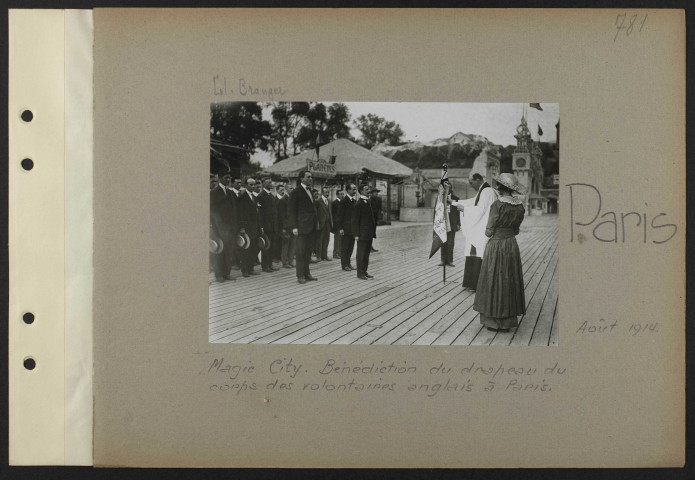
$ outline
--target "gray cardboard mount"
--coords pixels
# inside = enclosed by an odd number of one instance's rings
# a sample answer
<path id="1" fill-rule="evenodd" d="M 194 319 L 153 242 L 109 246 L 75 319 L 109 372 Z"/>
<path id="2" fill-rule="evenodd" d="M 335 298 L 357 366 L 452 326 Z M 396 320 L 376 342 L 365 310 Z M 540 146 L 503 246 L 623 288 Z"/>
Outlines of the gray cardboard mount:
<path id="1" fill-rule="evenodd" d="M 685 27 L 683 11 L 553 10 L 107 10 L 97 9 L 94 13 L 94 456 L 95 465 L 151 466 L 418 467 L 637 467 L 678 466 L 684 464 L 685 126 Z M 480 102 L 559 102 L 562 116 L 559 263 L 560 346 L 553 348 L 208 345 L 207 245 L 208 219 L 209 116 L 215 75 L 238 87 L 239 80 L 260 88 L 258 95 L 234 88 L 224 100 L 271 101 L 261 88 L 280 88 L 287 93 L 273 100 Z M 406 362 L 419 370 L 407 380 L 386 374 L 382 380 L 399 383 L 397 391 L 334 392 L 266 389 L 271 378 L 270 362 L 289 358 L 306 369 L 305 381 L 324 381 L 318 371 L 329 358 L 350 363 Z M 433 382 L 428 370 L 442 362 L 460 369 L 472 365 L 539 369 L 552 390 L 513 392 L 499 390 L 449 393 L 431 397 L 408 393 L 408 382 Z M 570 197 L 572 183 L 593 184 L 603 196 L 600 214 L 636 212 L 646 220 L 646 242 L 632 215 L 626 241 L 601 242 L 592 235 L 592 227 L 573 227 L 572 218 L 589 220 L 597 208 L 577 186 Z M 236 394 L 210 391 L 209 362 L 215 358 L 257 370 L 237 378 L 257 383 L 257 390 Z M 580 326 L 602 320 L 620 324 L 612 333 L 588 335 Z M 633 336 L 631 324 L 658 324 L 658 330 Z M 630 30 L 617 28 L 622 13 L 639 18 Z M 678 228 L 668 243 L 662 241 L 665 223 Z"/>

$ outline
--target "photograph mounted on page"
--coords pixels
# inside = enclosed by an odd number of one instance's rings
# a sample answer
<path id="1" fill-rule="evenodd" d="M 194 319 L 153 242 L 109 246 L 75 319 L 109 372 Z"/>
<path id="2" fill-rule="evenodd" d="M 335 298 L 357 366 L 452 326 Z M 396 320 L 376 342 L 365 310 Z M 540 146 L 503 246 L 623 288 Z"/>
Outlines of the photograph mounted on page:
<path id="1" fill-rule="evenodd" d="M 213 102 L 210 107 L 210 181 L 209 342 L 214 343 L 342 344 L 370 345 L 558 345 L 558 295 L 559 105 L 550 103 L 452 103 L 322 102 Z"/>

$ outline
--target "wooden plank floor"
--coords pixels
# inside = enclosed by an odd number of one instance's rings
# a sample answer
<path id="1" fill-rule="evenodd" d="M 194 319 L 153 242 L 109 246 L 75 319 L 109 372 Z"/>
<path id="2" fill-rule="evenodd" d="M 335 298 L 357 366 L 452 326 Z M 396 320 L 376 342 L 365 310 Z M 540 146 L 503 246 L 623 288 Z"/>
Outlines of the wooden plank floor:
<path id="1" fill-rule="evenodd" d="M 556 214 L 526 217 L 517 240 L 521 251 L 524 274 L 527 311 L 516 330 L 508 333 L 491 332 L 480 326 L 477 313 L 472 309 L 474 294 L 461 288 L 463 269 L 463 237 L 458 233 L 454 256 L 456 267 L 447 269 L 447 281 L 443 283 L 438 254 L 428 260 L 432 234 L 431 225 L 399 223 L 378 229 L 375 246 L 380 252 L 371 254 L 369 271 L 376 279 L 367 281 L 358 280 L 355 272 L 342 272 L 339 259 L 311 265 L 311 272 L 320 280 L 303 285 L 297 284 L 294 268 L 243 279 L 235 270 L 236 281 L 210 284 L 209 329 L 211 342 L 235 343 L 428 345 L 558 345 L 557 283 L 558 273 L 558 226 Z"/>

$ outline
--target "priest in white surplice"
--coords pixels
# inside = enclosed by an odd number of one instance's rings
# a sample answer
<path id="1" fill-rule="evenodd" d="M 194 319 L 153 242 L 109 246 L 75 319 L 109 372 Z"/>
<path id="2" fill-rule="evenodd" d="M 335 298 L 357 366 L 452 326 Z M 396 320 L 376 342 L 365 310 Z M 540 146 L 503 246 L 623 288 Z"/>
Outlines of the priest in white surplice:
<path id="1" fill-rule="evenodd" d="M 469 183 L 477 192 L 475 197 L 451 203 L 464 213 L 461 225 L 461 231 L 465 237 L 465 256 L 476 255 L 482 259 L 488 238 L 485 234 L 487 224 L 491 205 L 497 198 L 497 193 L 484 179 L 479 173 L 473 173 L 469 179 Z"/>

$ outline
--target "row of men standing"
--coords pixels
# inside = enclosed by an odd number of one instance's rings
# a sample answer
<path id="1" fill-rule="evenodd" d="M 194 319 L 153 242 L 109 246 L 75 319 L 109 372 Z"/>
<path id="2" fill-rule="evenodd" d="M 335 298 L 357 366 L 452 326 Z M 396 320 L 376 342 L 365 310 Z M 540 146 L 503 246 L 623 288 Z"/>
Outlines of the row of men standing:
<path id="1" fill-rule="evenodd" d="M 210 223 L 211 233 L 223 241 L 223 251 L 219 254 L 211 254 L 211 261 L 217 281 L 234 280 L 230 270 L 238 268 L 244 277 L 260 274 L 253 269 L 258 262 L 258 254 L 261 253 L 260 265 L 264 272 L 272 273 L 280 269 L 273 266 L 273 259 L 280 259 L 287 268 L 292 267 L 294 241 L 288 236 L 282 238 L 281 233 L 287 229 L 287 217 L 286 213 L 287 197 L 284 191 L 284 185 L 279 185 L 276 193 L 272 193 L 272 180 L 266 179 L 262 185 L 249 177 L 243 186 L 241 180 L 237 178 L 233 179 L 229 173 L 224 173 L 218 178 L 211 175 L 210 204 Z M 261 249 L 259 244 L 268 242 L 270 247 Z M 237 244 L 238 237 L 242 245 Z"/>
<path id="2" fill-rule="evenodd" d="M 355 238 L 360 238 L 364 246 L 369 240 L 369 248 L 365 255 L 358 240 L 357 269 L 359 278 L 372 278 L 367 271 L 369 252 L 373 250 L 370 242 L 376 235 L 376 225 L 379 214 L 379 203 L 374 201 L 368 202 L 371 214 L 362 216 L 365 226 L 360 226 L 353 227 L 352 212 L 359 199 L 354 185 L 350 185 L 347 192 L 339 191 L 337 200 L 328 203 L 329 189 L 324 187 L 320 193 L 312 188 L 313 180 L 310 172 L 303 173 L 304 182 L 300 177 L 300 192 L 305 192 L 304 198 L 292 195 L 292 186 L 287 193 L 283 184 L 277 184 L 275 194 L 272 180 L 266 178 L 261 185 L 252 178 L 247 179 L 244 186 L 239 178 L 232 179 L 228 171 L 219 176 L 211 175 L 210 194 L 210 226 L 212 234 L 222 239 L 224 247 L 220 254 L 211 254 L 211 262 L 217 281 L 233 280 L 231 269 L 239 268 L 244 277 L 260 274 L 254 270 L 260 250 L 262 271 L 270 273 L 280 270 L 273 266 L 273 261 L 281 261 L 284 268 L 297 268 L 297 277 L 309 281 L 315 279 L 308 272 L 308 263 L 304 269 L 305 262 L 314 263 L 310 256 L 313 251 L 317 260 L 331 261 L 328 255 L 330 232 L 334 233 L 333 258 L 341 258 L 341 267 L 347 271 L 353 270 L 350 259 L 354 250 Z M 259 246 L 259 238 L 264 238 L 260 243 L 268 242 L 271 247 L 261 250 Z M 292 264 L 297 250 L 297 266 Z M 237 246 L 238 236 L 245 245 Z M 248 242 L 243 242 L 244 235 L 248 236 Z M 298 253 L 300 242 L 302 251 Z M 360 235 L 354 232 L 361 229 Z"/>
<path id="3" fill-rule="evenodd" d="M 375 278 L 368 273 L 369 260 L 373 240 L 376 236 L 376 229 L 378 214 L 368 196 L 372 189 L 367 185 L 362 185 L 358 196 L 355 184 L 350 184 L 345 192 L 340 193 L 329 209 L 326 193 L 318 198 L 312 193 L 313 177 L 310 171 L 302 171 L 299 175 L 299 186 L 289 195 L 288 216 L 293 235 L 297 238 L 297 258 L 296 271 L 297 279 L 300 284 L 318 280 L 310 272 L 311 247 L 316 244 L 317 256 L 324 260 L 330 260 L 327 255 L 328 235 L 332 229 L 334 236 L 334 256 L 340 256 L 342 270 L 349 272 L 355 270 L 350 261 L 356 244 L 357 278 L 365 280 Z M 323 215 L 327 215 L 327 219 L 323 224 L 319 218 Z M 340 255 L 335 247 L 340 244 Z"/>

